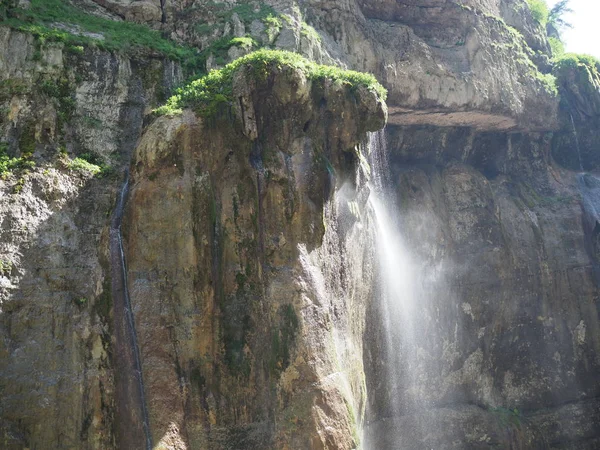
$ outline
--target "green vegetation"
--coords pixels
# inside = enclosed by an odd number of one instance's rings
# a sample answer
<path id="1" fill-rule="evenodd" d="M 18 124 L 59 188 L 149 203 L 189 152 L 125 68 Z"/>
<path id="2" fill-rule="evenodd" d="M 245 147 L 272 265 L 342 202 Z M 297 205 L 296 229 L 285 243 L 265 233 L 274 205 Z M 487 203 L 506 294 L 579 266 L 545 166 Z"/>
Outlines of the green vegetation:
<path id="1" fill-rule="evenodd" d="M 183 62 L 187 67 L 196 68 L 198 61 L 198 54 L 195 49 L 178 45 L 162 36 L 159 32 L 151 29 L 144 25 L 124 21 L 119 22 L 87 14 L 74 6 L 66 0 L 31 0 L 31 7 L 27 9 L 4 9 L 0 14 L 4 19 L 1 23 L 16 29 L 33 34 L 41 44 L 48 41 L 62 42 L 67 44 L 67 50 L 73 53 L 81 53 L 84 46 L 90 45 L 106 50 L 122 52 L 131 52 L 142 49 L 149 49 L 160 53 L 171 59 Z"/>
<path id="2" fill-rule="evenodd" d="M 103 163 L 98 156 L 88 153 L 84 153 L 72 159 L 65 155 L 62 155 L 62 160 L 65 167 L 69 170 L 82 174 L 89 174 L 96 177 L 102 177 L 110 175 L 112 172 L 112 167 Z"/>
<path id="3" fill-rule="evenodd" d="M 280 307 L 279 312 L 281 327 L 277 330 L 272 330 L 271 355 L 269 365 L 271 372 L 276 374 L 280 373 L 288 367 L 290 363 L 291 353 L 291 346 L 294 342 L 299 325 L 299 321 L 293 306 L 289 304 Z"/>
<path id="4" fill-rule="evenodd" d="M 56 108 L 60 122 L 65 123 L 71 118 L 75 110 L 75 100 L 73 96 L 74 91 L 66 78 L 61 78 L 59 79 L 45 79 L 41 81 L 40 88 L 41 92 L 54 99 Z"/>
<path id="5" fill-rule="evenodd" d="M 28 89 L 27 84 L 24 80 L 16 78 L 8 78 L 0 81 L 0 101 L 5 101 L 9 99 L 15 95 L 22 95 L 27 93 Z"/>
<path id="6" fill-rule="evenodd" d="M 0 177 L 4 178 L 9 174 L 16 171 L 21 170 L 30 169 L 35 167 L 35 162 L 30 159 L 31 155 L 30 154 L 23 156 L 19 158 L 9 157 L 7 153 L 8 148 L 7 144 L 0 144 Z"/>
<path id="7" fill-rule="evenodd" d="M 100 166 L 91 163 L 82 158 L 77 157 L 73 159 L 68 161 L 67 162 L 67 169 L 81 173 L 88 173 L 92 175 L 98 175 L 102 170 Z"/>
<path id="8" fill-rule="evenodd" d="M 541 83 L 545 91 L 555 97 L 559 94 L 556 82 L 556 78 L 552 73 L 545 74 L 538 71 L 540 70 L 535 70 L 535 76 Z"/>
<path id="9" fill-rule="evenodd" d="M 527 3 L 531 11 L 531 13 L 535 21 L 545 28 L 550 14 L 550 10 L 549 10 L 545 0 L 527 0 Z"/>
<path id="10" fill-rule="evenodd" d="M 506 428 L 515 427 L 513 428 L 519 429 L 522 427 L 523 417 L 520 411 L 516 408 L 512 409 L 501 407 L 496 408 L 491 408 L 489 411 L 494 414 L 497 419 L 502 426 Z"/>
<path id="11" fill-rule="evenodd" d="M 548 41 L 550 45 L 553 57 L 556 58 L 560 58 L 565 53 L 564 44 L 560 39 L 552 36 L 548 36 Z"/>
<path id="12" fill-rule="evenodd" d="M 312 26 L 308 25 L 304 20 L 301 24 L 301 35 L 302 35 L 312 40 L 317 42 L 321 42 L 321 37 Z"/>
<path id="13" fill-rule="evenodd" d="M 582 54 L 567 53 L 562 55 L 555 60 L 555 70 L 559 71 L 566 68 L 573 69 L 581 68 L 597 74 L 600 72 L 600 60 L 593 56 Z"/>
<path id="14" fill-rule="evenodd" d="M 212 71 L 207 75 L 190 83 L 177 91 L 175 95 L 170 98 L 165 105 L 154 111 L 159 115 L 171 115 L 180 113 L 182 109 L 188 107 L 193 109 L 199 114 L 205 116 L 213 115 L 219 108 L 232 102 L 232 83 L 234 74 L 242 67 L 248 67 L 252 69 L 257 77 L 266 78 L 271 70 L 285 66 L 303 71 L 309 79 L 317 80 L 330 79 L 343 82 L 351 88 L 363 86 L 376 92 L 381 99 L 386 99 L 387 92 L 374 76 L 370 74 L 344 70 L 333 66 L 319 65 L 304 58 L 300 55 L 292 52 L 262 49 L 237 59 L 220 70 Z"/>
<path id="15" fill-rule="evenodd" d="M 0 259 L 0 276 L 10 276 L 11 272 L 12 272 L 13 266 L 12 262 L 9 260 L 4 259 Z"/>
<path id="16" fill-rule="evenodd" d="M 277 17 L 277 13 L 271 6 L 261 3 L 257 9 L 253 4 L 247 3 L 242 3 L 238 4 L 232 8 L 227 9 L 228 5 L 225 3 L 212 2 L 213 8 L 219 8 L 215 13 L 216 17 L 222 21 L 230 21 L 234 13 L 238 16 L 240 20 L 246 24 L 250 24 L 252 21 L 257 20 L 261 21 L 267 26 L 273 19 Z"/>

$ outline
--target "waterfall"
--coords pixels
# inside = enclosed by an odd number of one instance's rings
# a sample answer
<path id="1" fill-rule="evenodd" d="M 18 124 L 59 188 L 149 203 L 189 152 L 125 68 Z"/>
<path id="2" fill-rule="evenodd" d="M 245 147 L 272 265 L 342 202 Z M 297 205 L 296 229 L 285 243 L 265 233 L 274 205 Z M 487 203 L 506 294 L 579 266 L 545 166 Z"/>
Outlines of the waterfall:
<path id="1" fill-rule="evenodd" d="M 580 172 L 584 171 L 582 163 L 579 140 L 574 121 L 572 113 L 569 112 L 570 120 L 572 128 L 572 131 L 575 139 L 577 155 L 578 159 L 579 168 Z"/>
<path id="2" fill-rule="evenodd" d="M 414 325 L 417 299 L 415 282 L 417 275 L 414 271 L 415 267 L 400 233 L 400 225 L 397 206 L 390 192 L 389 169 L 387 161 L 385 136 L 382 132 L 371 135 L 369 144 L 372 172 L 369 184 L 370 191 L 369 202 L 372 209 L 376 231 L 375 248 L 379 305 L 383 322 L 385 341 L 385 379 L 390 400 L 390 413 L 394 416 L 401 416 L 402 385 L 410 381 L 406 378 L 415 376 L 412 366 L 417 362 L 410 356 L 416 347 Z"/>
<path id="3" fill-rule="evenodd" d="M 133 312 L 128 291 L 127 269 L 122 237 L 121 225 L 129 187 L 129 173 L 126 172 L 125 179 L 112 217 L 110 231 L 110 252 L 112 276 L 112 290 L 114 306 L 115 325 L 117 338 L 117 357 L 121 363 L 117 367 L 130 373 L 124 375 L 125 384 L 133 377 L 134 381 L 134 389 L 138 392 L 128 392 L 128 387 L 123 387 L 124 393 L 121 397 L 121 401 L 126 402 L 132 398 L 139 405 L 131 405 L 136 407 L 138 411 L 129 411 L 131 424 L 135 426 L 136 420 L 132 415 L 141 414 L 140 420 L 142 424 L 146 450 L 151 450 L 153 446 L 151 437 L 140 356 Z M 127 424 L 119 424 L 125 428 L 125 434 L 128 434 Z"/>
<path id="4" fill-rule="evenodd" d="M 374 295 L 372 300 L 366 357 L 369 397 L 369 407 L 365 434 L 366 448 L 373 450 L 380 448 L 393 449 L 411 448 L 410 439 L 426 435 L 428 430 L 439 425 L 435 415 L 428 412 L 437 398 L 436 387 L 431 384 L 432 379 L 439 370 L 440 333 L 437 329 L 437 321 L 445 315 L 448 302 L 443 306 L 439 304 L 440 296 L 449 294 L 431 293 L 444 288 L 440 284 L 437 262 L 425 262 L 411 246 L 422 244 L 428 239 L 417 232 L 417 238 L 423 242 L 409 242 L 403 224 L 406 218 L 402 216 L 397 194 L 397 184 L 392 178 L 383 131 L 369 136 L 369 159 L 371 174 L 368 184 L 369 192 L 368 207 L 373 221 L 374 243 Z M 401 435 L 399 424 L 412 419 L 411 429 L 414 436 Z"/>

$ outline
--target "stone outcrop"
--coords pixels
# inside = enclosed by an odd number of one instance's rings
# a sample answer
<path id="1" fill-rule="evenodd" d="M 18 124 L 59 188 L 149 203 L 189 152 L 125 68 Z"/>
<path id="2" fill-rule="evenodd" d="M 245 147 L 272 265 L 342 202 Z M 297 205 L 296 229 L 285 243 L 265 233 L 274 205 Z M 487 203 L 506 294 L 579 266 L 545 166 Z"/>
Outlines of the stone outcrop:
<path id="1" fill-rule="evenodd" d="M 344 180 L 353 180 L 358 160 L 355 147 L 367 132 L 384 126 L 384 106 L 374 93 L 360 89 L 353 93 L 344 85 L 308 80 L 301 71 L 285 66 L 271 73 L 267 81 L 257 81 L 254 69 L 242 67 L 235 77 L 233 98 L 239 98 L 239 109 L 213 118 L 201 119 L 188 110 L 178 117 L 157 119 L 144 134 L 133 158 L 132 186 L 125 226 L 130 291 L 138 330 L 153 435 L 160 448 L 180 448 L 166 443 L 175 436 L 192 448 L 356 448 L 356 419 L 350 411 L 355 398 L 364 405 L 364 387 L 357 378 L 349 381 L 347 389 L 340 381 L 340 359 L 331 337 L 339 332 L 360 346 L 361 336 L 352 333 L 347 324 L 367 298 L 341 299 L 348 308 L 337 305 L 334 298 L 319 296 L 302 261 L 322 245 L 325 231 L 324 207 Z M 362 373 L 362 362 L 353 355 L 358 374 Z"/>
<path id="2" fill-rule="evenodd" d="M 468 126 L 486 130 L 552 130 L 556 128 L 558 100 L 549 80 L 542 74 L 550 70 L 548 58 L 549 48 L 540 26 L 534 21 L 524 0 L 472 0 L 465 2 L 449 0 L 427 0 L 406 2 L 361 0 L 312 0 L 298 4 L 292 0 L 273 0 L 262 2 L 229 2 L 216 9 L 211 2 L 188 2 L 179 0 L 165 2 L 167 18 L 162 28 L 171 32 L 174 38 L 195 43 L 205 50 L 213 42 L 224 37 L 250 36 L 262 44 L 299 52 L 320 62 L 341 64 L 349 68 L 374 73 L 389 89 L 390 123 L 403 125 L 426 124 L 445 126 Z M 159 0 L 151 2 L 98 1 L 111 11 L 119 5 L 133 15 L 144 5 L 160 6 Z M 272 14 L 280 18 L 278 27 L 271 28 L 258 18 L 264 5 L 272 8 Z M 238 49 L 221 57 L 229 60 L 245 52 Z M 310 32 L 305 21 L 318 31 Z"/>
<path id="3" fill-rule="evenodd" d="M 600 128 L 600 64 L 590 59 L 583 58 L 581 59 L 575 56 L 564 60 L 555 70 L 561 94 L 560 122 L 562 127 L 554 134 L 552 150 L 554 158 L 563 166 L 575 170 L 596 171 L 600 165 L 600 143 L 597 138 Z"/>

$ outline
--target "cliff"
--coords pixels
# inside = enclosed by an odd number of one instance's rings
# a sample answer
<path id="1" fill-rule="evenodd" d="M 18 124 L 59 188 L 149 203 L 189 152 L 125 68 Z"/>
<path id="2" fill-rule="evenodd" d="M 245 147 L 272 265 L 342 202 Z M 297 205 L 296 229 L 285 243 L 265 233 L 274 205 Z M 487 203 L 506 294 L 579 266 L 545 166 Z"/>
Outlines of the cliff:
<path id="1" fill-rule="evenodd" d="M 554 63 L 542 29 L 523 0 L 295 1 L 88 0 L 9 1 L 0 8 L 0 285 L 0 448 L 328 449 L 379 448 L 514 448 L 593 449 L 600 444 L 598 270 L 599 181 L 596 177 L 600 106 L 598 62 L 575 56 Z M 387 207 L 408 265 L 383 269 L 380 223 L 373 198 L 385 187 Z M 385 275 L 402 279 L 401 291 L 415 303 L 397 324 L 385 301 Z M 265 47 L 297 52 L 324 67 L 289 53 L 253 51 Z M 373 78 L 344 68 L 373 73 L 386 89 L 388 97 Z"/>

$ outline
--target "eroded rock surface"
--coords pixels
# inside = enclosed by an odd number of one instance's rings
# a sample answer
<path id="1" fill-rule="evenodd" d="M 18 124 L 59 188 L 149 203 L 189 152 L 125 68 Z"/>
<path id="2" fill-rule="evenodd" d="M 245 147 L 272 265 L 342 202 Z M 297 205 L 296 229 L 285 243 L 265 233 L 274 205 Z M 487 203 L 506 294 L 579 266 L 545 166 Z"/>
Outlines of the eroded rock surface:
<path id="1" fill-rule="evenodd" d="M 146 130 L 133 160 L 132 187 L 125 227 L 131 296 L 136 315 L 154 442 L 166 442 L 173 429 L 190 448 L 356 448 L 356 420 L 349 405 L 365 402 L 360 352 L 350 356 L 356 366 L 347 387 L 341 381 L 340 362 L 334 336 L 338 333 L 360 346 L 361 305 L 366 296 L 338 299 L 320 296 L 303 262 L 323 244 L 325 205 L 344 180 L 354 181 L 357 159 L 355 147 L 367 131 L 384 126 L 384 107 L 369 90 L 353 92 L 342 85 L 307 80 L 302 72 L 285 67 L 259 82 L 251 70 L 235 76 L 234 95 L 244 107 L 214 119 L 200 119 L 188 110 L 178 117 L 159 119 Z"/>

